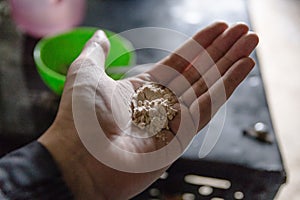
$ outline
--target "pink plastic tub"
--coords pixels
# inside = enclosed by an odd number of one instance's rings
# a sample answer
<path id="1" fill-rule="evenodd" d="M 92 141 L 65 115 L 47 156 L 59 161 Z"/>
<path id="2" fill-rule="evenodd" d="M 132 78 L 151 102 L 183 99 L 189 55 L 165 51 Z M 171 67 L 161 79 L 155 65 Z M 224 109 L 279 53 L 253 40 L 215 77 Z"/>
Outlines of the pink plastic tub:
<path id="1" fill-rule="evenodd" d="M 18 26 L 25 32 L 35 37 L 42 37 L 47 35 L 51 35 L 65 31 L 77 25 L 82 21 L 84 17 L 86 4 L 86 0 L 10 0 L 10 3 L 12 11 L 12 16 Z"/>

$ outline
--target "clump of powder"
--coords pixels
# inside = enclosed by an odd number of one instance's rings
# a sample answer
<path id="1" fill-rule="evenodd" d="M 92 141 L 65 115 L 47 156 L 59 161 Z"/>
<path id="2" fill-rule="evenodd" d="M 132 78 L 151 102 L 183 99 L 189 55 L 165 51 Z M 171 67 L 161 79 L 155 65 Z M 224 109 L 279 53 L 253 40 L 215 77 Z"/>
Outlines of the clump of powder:
<path id="1" fill-rule="evenodd" d="M 132 122 L 141 129 L 147 130 L 150 135 L 154 135 L 158 133 L 164 129 L 169 129 L 168 122 L 174 118 L 178 111 L 174 106 L 178 101 L 175 95 L 172 91 L 165 87 L 161 85 L 154 83 L 147 83 L 138 88 L 132 98 L 131 104 L 132 108 Z"/>

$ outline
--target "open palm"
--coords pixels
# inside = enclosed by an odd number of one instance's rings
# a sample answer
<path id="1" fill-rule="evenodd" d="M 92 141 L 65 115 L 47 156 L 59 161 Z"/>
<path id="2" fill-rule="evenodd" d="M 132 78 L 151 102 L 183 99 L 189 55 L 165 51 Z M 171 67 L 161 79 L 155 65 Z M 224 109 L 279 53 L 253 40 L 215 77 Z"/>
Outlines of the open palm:
<path id="1" fill-rule="evenodd" d="M 84 152 L 81 156 L 86 165 L 82 167 L 89 178 L 89 182 L 92 186 L 89 190 L 90 196 L 97 194 L 106 199 L 126 199 L 140 192 L 155 180 L 167 169 L 168 165 L 164 164 L 151 170 L 136 170 L 130 162 L 141 168 L 152 163 L 141 163 L 141 160 L 120 153 L 110 146 L 116 146 L 124 152 L 141 153 L 148 153 L 163 149 L 171 142 L 175 145 L 174 151 L 179 152 L 174 157 L 173 161 L 182 153 L 193 137 L 202 129 L 225 102 L 254 66 L 254 62 L 249 56 L 258 43 L 258 38 L 256 34 L 250 32 L 247 26 L 243 24 L 237 24 L 229 28 L 224 22 L 217 22 L 207 27 L 198 33 L 175 52 L 158 63 L 149 70 L 139 75 L 118 81 L 114 81 L 105 74 L 104 65 L 106 55 L 109 49 L 109 42 L 102 31 L 98 31 L 88 43 L 82 53 L 70 68 L 58 115 L 52 128 L 61 127 L 69 131 L 63 131 L 64 138 L 76 138 L 71 142 Z M 179 102 L 178 108 L 180 111 L 169 124 L 171 130 L 163 130 L 168 140 L 164 141 L 154 136 L 145 138 L 137 137 L 144 132 L 131 123 L 130 106 L 131 96 L 137 88 L 148 82 L 154 82 L 166 86 L 176 94 Z M 93 132 L 93 125 L 88 117 L 84 115 L 85 110 L 94 109 L 98 125 L 111 143 L 106 151 L 112 159 L 119 160 L 132 169 L 127 170 L 100 162 L 97 156 L 93 155 L 93 151 L 89 150 L 83 138 L 88 138 L 89 142 L 96 139 L 92 139 L 88 132 Z M 79 193 L 76 189 L 72 188 L 74 193 Z M 170 153 L 170 149 L 165 149 L 166 153 Z M 82 142 L 87 149 L 83 147 Z M 87 199 L 88 195 L 83 198 Z"/>

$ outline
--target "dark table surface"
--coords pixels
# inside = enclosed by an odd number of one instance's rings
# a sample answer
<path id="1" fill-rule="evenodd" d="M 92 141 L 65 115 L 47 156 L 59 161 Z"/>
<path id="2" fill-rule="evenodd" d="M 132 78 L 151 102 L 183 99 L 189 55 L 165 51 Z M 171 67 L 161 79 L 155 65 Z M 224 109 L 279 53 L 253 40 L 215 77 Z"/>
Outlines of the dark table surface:
<path id="1" fill-rule="evenodd" d="M 32 56 L 34 46 L 38 40 L 21 33 L 9 18 L 2 21 L 0 25 L 0 153 L 2 154 L 13 148 L 17 147 L 30 141 L 37 137 L 46 130 L 53 120 L 59 103 L 59 97 L 53 94 L 43 83 L 36 72 Z M 202 142 L 206 139 L 206 143 L 217 138 L 217 142 L 213 149 L 204 159 L 237 164 L 267 170 L 283 170 L 282 162 L 271 121 L 258 64 L 244 82 L 243 82 L 223 109 L 208 126 L 215 135 L 206 136 L 208 127 L 201 132 L 197 137 L 183 156 L 187 158 L 198 158 L 201 146 L 205 149 Z M 87 15 L 82 25 L 89 26 L 96 26 L 118 32 L 140 27 L 161 27 L 175 30 L 190 36 L 203 27 L 219 19 L 232 23 L 240 21 L 250 24 L 247 14 L 247 5 L 245 0 L 200 1 L 194 0 L 187 1 L 180 0 L 89 0 Z M 264 122 L 269 128 L 269 134 L 275 141 L 271 144 L 264 143 L 243 135 L 243 130 L 252 126 L 257 122 Z M 167 53 L 151 49 L 137 50 L 137 63 L 140 64 L 157 61 Z M 171 46 L 174 41 L 163 38 L 157 38 L 166 40 Z M 252 58 L 256 59 L 254 53 Z"/>

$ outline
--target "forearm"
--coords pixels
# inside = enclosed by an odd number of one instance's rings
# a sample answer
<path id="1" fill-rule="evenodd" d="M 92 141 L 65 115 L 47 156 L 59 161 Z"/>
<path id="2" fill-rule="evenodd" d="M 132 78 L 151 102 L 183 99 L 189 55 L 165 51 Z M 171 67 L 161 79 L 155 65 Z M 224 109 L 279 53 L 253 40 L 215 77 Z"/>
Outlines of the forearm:
<path id="1" fill-rule="evenodd" d="M 73 194 L 75 199 L 94 200 L 118 200 L 129 199 L 143 190 L 158 178 L 162 174 L 165 169 L 160 170 L 143 174 L 122 172 L 111 168 L 105 165 L 92 156 L 86 149 L 80 141 L 75 129 L 67 129 L 61 130 L 57 124 L 52 126 L 52 127 L 38 140 L 51 152 L 62 173 L 63 177 Z"/>
<path id="2" fill-rule="evenodd" d="M 93 174 L 90 174 L 88 168 L 88 162 L 85 155 L 89 154 L 81 143 L 79 139 L 75 129 L 71 128 L 65 130 L 58 128 L 60 127 L 56 124 L 50 127 L 42 137 L 40 137 L 38 141 L 46 147 L 53 157 L 58 166 L 67 185 L 73 194 L 75 199 L 83 199 L 87 200 L 102 199 L 102 195 L 99 190 L 95 189 L 95 185 L 92 178 Z"/>

